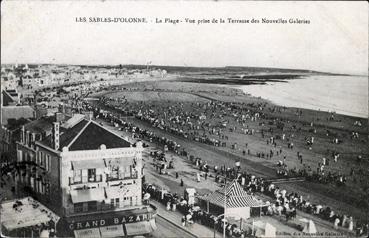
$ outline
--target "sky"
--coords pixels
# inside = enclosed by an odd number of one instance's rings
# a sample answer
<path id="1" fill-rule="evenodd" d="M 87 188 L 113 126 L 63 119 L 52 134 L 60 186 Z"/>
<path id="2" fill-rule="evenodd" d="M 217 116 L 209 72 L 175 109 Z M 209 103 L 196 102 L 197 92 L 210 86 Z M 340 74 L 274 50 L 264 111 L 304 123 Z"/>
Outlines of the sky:
<path id="1" fill-rule="evenodd" d="M 368 74 L 368 4 L 364 2 L 291 2 L 259 2 L 221 1 L 215 2 L 175 1 L 87 1 L 2 1 L 1 14 L 1 63 L 107 64 L 145 64 L 151 61 L 153 65 L 206 66 L 214 67 L 229 66 L 245 66 L 305 69 L 341 73 Z M 182 23 L 178 24 L 155 23 L 156 19 L 168 18 L 183 20 L 187 18 L 198 20 L 218 18 L 249 19 L 275 19 L 282 18 L 287 20 L 296 18 L 309 20 L 311 24 L 203 24 L 199 25 Z M 145 17 L 148 23 L 138 24 L 116 23 L 86 23 L 76 22 L 76 17 L 117 17 Z"/>

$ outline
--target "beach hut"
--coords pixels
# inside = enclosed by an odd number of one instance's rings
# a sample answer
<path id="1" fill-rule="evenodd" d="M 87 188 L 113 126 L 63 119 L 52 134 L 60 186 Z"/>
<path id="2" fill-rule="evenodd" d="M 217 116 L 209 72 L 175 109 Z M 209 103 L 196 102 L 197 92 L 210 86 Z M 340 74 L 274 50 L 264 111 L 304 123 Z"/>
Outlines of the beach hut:
<path id="1" fill-rule="evenodd" d="M 266 222 L 267 223 L 260 221 L 255 221 L 257 222 L 253 222 L 253 227 L 255 234 L 256 237 L 259 237 L 272 238 L 276 237 L 276 228 L 272 225 L 271 224 Z"/>
<path id="2" fill-rule="evenodd" d="M 260 214 L 260 210 L 263 204 L 254 197 L 248 194 L 247 193 L 236 180 L 232 181 L 232 182 L 222 189 L 205 195 L 197 197 L 202 207 L 205 207 L 208 212 L 218 215 L 225 213 L 226 217 L 233 217 L 238 219 L 241 218 L 246 219 L 250 218 L 251 214 L 255 214 L 255 212 L 251 212 L 251 209 L 258 209 L 259 212 L 256 214 Z M 226 209 L 224 209 L 225 201 L 226 203 Z"/>

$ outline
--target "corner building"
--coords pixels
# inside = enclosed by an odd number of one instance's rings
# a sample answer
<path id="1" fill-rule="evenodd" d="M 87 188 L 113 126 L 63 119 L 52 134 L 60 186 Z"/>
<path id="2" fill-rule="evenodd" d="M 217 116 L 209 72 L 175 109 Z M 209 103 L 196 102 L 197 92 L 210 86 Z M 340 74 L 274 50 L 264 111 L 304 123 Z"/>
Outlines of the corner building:
<path id="1" fill-rule="evenodd" d="M 43 161 L 43 157 L 50 160 L 48 171 L 53 173 L 49 176 L 50 180 L 49 198 L 44 198 L 41 193 L 37 198 L 63 218 L 57 225 L 57 236 L 92 237 L 130 237 L 148 234 L 156 229 L 155 220 L 155 208 L 142 204 L 142 154 L 143 148 L 140 142 L 134 147 L 122 138 L 91 120 L 87 120 L 82 116 L 76 115 L 64 123 L 54 122 L 51 134 L 41 141 L 36 142 L 36 149 L 37 161 Z"/>

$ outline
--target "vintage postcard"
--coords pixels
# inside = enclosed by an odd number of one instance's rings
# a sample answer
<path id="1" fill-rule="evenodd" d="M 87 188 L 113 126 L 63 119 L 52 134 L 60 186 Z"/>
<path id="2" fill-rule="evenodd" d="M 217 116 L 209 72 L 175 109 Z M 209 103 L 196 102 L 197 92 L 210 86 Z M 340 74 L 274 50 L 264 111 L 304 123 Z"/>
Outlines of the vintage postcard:
<path id="1" fill-rule="evenodd" d="M 367 237 L 369 220 L 368 71 L 368 3 L 364 1 L 351 2 L 341 1 L 313 2 L 299 1 L 2 1 L 1 6 L 1 36 L 0 221 L 1 237 L 151 237 L 155 238 L 196 237 L 232 238 L 257 237 Z"/>

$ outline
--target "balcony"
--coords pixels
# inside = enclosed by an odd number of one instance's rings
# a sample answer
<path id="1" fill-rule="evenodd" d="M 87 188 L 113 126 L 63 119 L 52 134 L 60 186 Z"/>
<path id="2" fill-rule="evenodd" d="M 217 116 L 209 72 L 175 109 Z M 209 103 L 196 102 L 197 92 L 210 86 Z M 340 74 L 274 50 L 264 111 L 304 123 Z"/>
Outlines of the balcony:
<path id="1" fill-rule="evenodd" d="M 99 203 L 98 202 L 96 206 L 90 206 L 84 209 L 83 206 L 73 207 L 73 205 L 64 209 L 67 216 L 85 215 L 88 214 L 100 213 L 116 211 L 128 209 L 140 208 L 140 207 L 144 206 L 139 202 L 133 204 L 128 201 L 128 203 L 121 202 L 121 203 L 117 205 L 113 205 L 109 204 Z"/>
<path id="2" fill-rule="evenodd" d="M 69 178 L 69 185 L 75 185 L 91 183 L 96 183 L 103 182 L 103 176 L 101 173 L 100 175 L 92 176 L 81 176 L 80 179 L 77 179 Z"/>
<path id="3" fill-rule="evenodd" d="M 137 179 L 138 177 L 138 172 L 136 171 L 133 173 L 111 173 L 110 176 L 108 174 L 107 178 L 107 182 L 111 181 L 124 180 L 133 179 Z"/>

